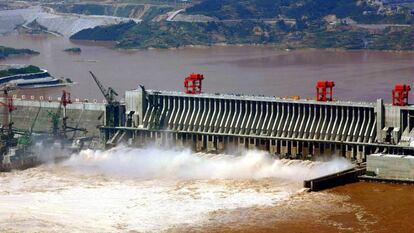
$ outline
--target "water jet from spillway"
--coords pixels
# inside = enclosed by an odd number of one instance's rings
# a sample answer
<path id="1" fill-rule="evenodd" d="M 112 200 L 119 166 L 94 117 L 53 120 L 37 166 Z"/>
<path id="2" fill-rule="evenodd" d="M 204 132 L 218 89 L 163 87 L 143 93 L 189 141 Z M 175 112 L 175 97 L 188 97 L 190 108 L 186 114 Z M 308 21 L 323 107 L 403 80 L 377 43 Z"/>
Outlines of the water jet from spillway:
<path id="1" fill-rule="evenodd" d="M 271 157 L 268 153 L 260 151 L 244 151 L 241 156 L 237 156 L 225 154 L 214 155 L 201 153 L 194 153 L 187 149 L 182 150 L 164 149 L 154 147 L 150 147 L 142 149 L 130 148 L 121 146 L 107 151 L 101 151 L 85 150 L 74 156 L 64 164 L 77 169 L 81 169 L 84 171 L 92 171 L 110 175 L 133 177 L 147 179 L 156 179 L 160 178 L 167 179 L 249 179 L 276 178 L 299 181 L 336 172 L 350 168 L 352 164 L 344 158 L 338 157 L 333 157 L 329 162 L 318 162 L 291 160 L 281 160 Z"/>

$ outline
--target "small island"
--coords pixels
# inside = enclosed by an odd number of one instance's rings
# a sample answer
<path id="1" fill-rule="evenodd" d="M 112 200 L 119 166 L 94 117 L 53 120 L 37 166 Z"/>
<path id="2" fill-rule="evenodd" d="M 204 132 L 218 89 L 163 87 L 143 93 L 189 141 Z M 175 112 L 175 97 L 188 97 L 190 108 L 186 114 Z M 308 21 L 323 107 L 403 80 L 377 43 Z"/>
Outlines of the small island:
<path id="1" fill-rule="evenodd" d="M 75 47 L 71 48 L 68 48 L 63 50 L 64 52 L 73 53 L 81 53 L 82 52 L 81 48 Z"/>
<path id="2" fill-rule="evenodd" d="M 0 59 L 4 59 L 9 57 L 12 56 L 21 56 L 32 55 L 36 55 L 40 54 L 39 52 L 29 49 L 18 49 L 2 46 L 0 46 Z"/>

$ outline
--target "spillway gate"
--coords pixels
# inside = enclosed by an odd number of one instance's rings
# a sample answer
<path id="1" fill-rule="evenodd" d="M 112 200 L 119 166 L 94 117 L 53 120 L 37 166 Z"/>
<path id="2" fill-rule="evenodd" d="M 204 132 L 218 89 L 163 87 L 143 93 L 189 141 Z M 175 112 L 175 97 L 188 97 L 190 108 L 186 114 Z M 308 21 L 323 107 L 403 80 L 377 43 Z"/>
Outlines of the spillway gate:
<path id="1" fill-rule="evenodd" d="M 414 108 L 410 106 L 393 106 L 384 104 L 382 100 L 372 103 L 342 102 L 320 102 L 313 100 L 304 100 L 284 99 L 275 97 L 211 94 L 199 94 L 195 95 L 175 92 L 139 89 L 125 92 L 125 122 L 116 127 L 102 127 L 107 136 L 106 140 L 112 143 L 127 140 L 130 144 L 143 145 L 149 143 L 169 146 L 174 145 L 190 147 L 195 151 L 220 152 L 248 149 L 266 150 L 273 154 L 297 158 L 327 154 L 338 154 L 353 159 L 364 160 L 366 155 L 376 152 L 381 152 L 405 154 L 412 154 L 414 148 L 409 147 L 414 134 L 413 127 Z"/>

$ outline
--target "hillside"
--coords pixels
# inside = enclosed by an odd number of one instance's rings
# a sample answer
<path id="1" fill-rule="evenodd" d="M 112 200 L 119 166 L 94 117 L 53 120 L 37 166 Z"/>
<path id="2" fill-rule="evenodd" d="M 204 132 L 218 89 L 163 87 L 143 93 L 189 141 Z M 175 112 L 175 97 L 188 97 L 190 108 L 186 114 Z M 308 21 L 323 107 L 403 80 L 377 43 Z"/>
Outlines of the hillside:
<path id="1" fill-rule="evenodd" d="M 222 20 L 249 19 L 289 18 L 289 19 L 313 21 L 314 20 L 319 20 L 328 15 L 335 15 L 339 18 L 349 17 L 361 23 L 413 23 L 413 17 L 406 17 L 408 12 L 400 11 L 393 15 L 377 14 L 379 7 L 375 5 L 368 4 L 368 1 L 354 0 L 337 0 L 333 1 L 321 0 L 206 0 L 185 10 L 187 14 L 200 14 L 216 18 Z"/>
<path id="2" fill-rule="evenodd" d="M 356 0 L 339 0 L 333 1 L 317 0 L 205 0 L 186 9 L 184 15 L 191 16 L 207 16 L 214 20 L 209 22 L 161 21 L 147 21 L 134 25 L 119 25 L 107 27 L 99 27 L 76 34 L 71 39 L 113 40 L 118 42 L 117 47 L 124 48 L 166 48 L 193 45 L 238 44 L 272 44 L 287 48 L 333 48 L 358 49 L 413 50 L 414 46 L 411 39 L 414 31 L 413 26 L 414 18 L 409 9 L 399 8 L 393 11 L 382 6 L 369 4 L 368 1 Z"/>

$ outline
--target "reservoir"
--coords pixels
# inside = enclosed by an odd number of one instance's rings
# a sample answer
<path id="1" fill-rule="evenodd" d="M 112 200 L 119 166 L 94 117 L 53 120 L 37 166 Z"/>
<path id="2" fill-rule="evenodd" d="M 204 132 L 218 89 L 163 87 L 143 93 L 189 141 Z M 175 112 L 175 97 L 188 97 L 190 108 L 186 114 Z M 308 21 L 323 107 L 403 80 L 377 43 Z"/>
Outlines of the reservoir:
<path id="1" fill-rule="evenodd" d="M 263 152 L 249 151 L 240 157 L 226 154 L 213 155 L 194 153 L 188 150 L 181 150 L 153 148 L 134 149 L 121 147 L 108 151 L 97 151 L 85 150 L 61 164 L 46 164 L 31 169 L 0 174 L 0 232 L 28 231 L 35 232 L 186 232 L 191 231 L 226 232 L 244 231 L 249 232 L 303 232 L 304 228 L 311 232 L 414 232 L 413 227 L 410 223 L 414 204 L 414 186 L 367 183 L 362 182 L 343 186 L 317 193 L 306 193 L 302 188 L 302 180 L 334 170 L 348 165 L 347 161 L 334 159 L 323 166 L 320 162 L 275 160 Z M 391 90 L 396 82 L 412 84 L 414 67 L 414 53 L 366 51 L 339 51 L 315 50 L 282 51 L 271 47 L 256 47 L 250 46 L 234 47 L 190 48 L 167 50 L 122 51 L 113 49 L 111 43 L 73 42 L 60 37 L 11 35 L 0 38 L 0 44 L 5 46 L 34 49 L 42 54 L 31 57 L 18 57 L 2 60 L 0 64 L 32 64 L 48 70 L 53 76 L 69 78 L 78 84 L 71 87 L 72 98 L 103 98 L 87 71 L 92 70 L 106 86 L 111 86 L 121 94 L 142 84 L 151 89 L 183 91 L 183 80 L 191 71 L 205 74 L 205 93 L 242 93 L 256 95 L 314 97 L 316 79 L 334 80 L 336 84 L 334 95 L 339 100 L 372 101 L 383 97 L 387 103 L 391 101 Z M 64 53 L 63 49 L 79 46 L 82 50 L 80 55 Z M 37 94 L 58 94 L 58 90 L 49 90 Z"/>
<path id="2" fill-rule="evenodd" d="M 25 63 L 36 65 L 48 70 L 53 76 L 68 78 L 78 83 L 72 87 L 71 94 L 76 98 L 103 98 L 87 71 L 92 70 L 106 86 L 111 86 L 120 93 L 135 88 L 140 84 L 145 85 L 149 89 L 183 91 L 183 79 L 191 72 L 203 73 L 206 77 L 203 87 L 205 92 L 212 93 L 237 93 L 283 97 L 288 96 L 315 97 L 315 81 L 320 80 L 333 80 L 336 84 L 334 95 L 338 100 L 373 101 L 381 97 L 387 102 L 391 102 L 391 91 L 395 83 L 401 82 L 410 84 L 414 71 L 414 53 L 402 52 L 356 51 L 301 50 L 295 51 L 282 51 L 271 47 L 243 46 L 200 48 L 188 48 L 168 50 L 150 50 L 126 51 L 113 49 L 111 43 L 75 42 L 60 37 L 48 36 L 11 35 L 0 38 L 1 45 L 19 48 L 30 48 L 38 51 L 41 55 L 29 57 L 17 57 L 4 60 L 0 60 L 0 64 Z M 62 50 L 72 47 L 79 47 L 83 50 L 81 54 L 68 54 Z"/>

